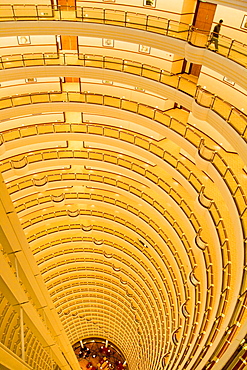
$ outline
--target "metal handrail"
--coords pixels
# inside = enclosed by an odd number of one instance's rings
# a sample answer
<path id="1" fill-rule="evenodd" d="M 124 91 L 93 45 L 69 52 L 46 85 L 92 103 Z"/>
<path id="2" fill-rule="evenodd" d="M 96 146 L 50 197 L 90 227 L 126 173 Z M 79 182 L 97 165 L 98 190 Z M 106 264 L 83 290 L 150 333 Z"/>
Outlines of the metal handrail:
<path id="1" fill-rule="evenodd" d="M 105 24 L 138 29 L 163 35 L 183 40 L 195 46 L 205 48 L 210 38 L 210 32 L 206 33 L 202 30 L 198 29 L 191 25 L 175 20 L 147 14 L 131 12 L 122 10 L 110 9 L 91 7 L 49 5 L 39 5 L 23 4 L 19 5 L 0 5 L 0 21 L 20 20 L 57 21 L 63 21 Z M 221 34 L 219 36 L 219 54 L 247 68 L 247 45 L 241 42 Z"/>
<path id="2" fill-rule="evenodd" d="M 110 70 L 116 70 L 140 76 L 153 80 L 183 92 L 192 97 L 201 106 L 208 108 L 216 113 L 222 118 L 247 142 L 247 115 L 242 111 L 220 97 L 203 88 L 199 85 L 189 79 L 186 74 L 173 74 L 168 71 L 150 65 L 134 62 L 130 60 L 90 54 L 68 53 L 64 53 L 60 54 L 56 53 L 39 53 L 37 54 L 24 54 L 5 56 L 1 57 L 0 62 L 0 69 L 9 69 L 14 63 L 14 68 L 49 65 L 57 65 L 85 67 L 109 69 Z M 4 100 L 10 100 L 12 103 L 5 108 L 13 106 L 13 101 L 17 96 L 13 96 L 6 98 L 0 98 L 0 109 L 4 107 Z M 52 92 L 47 93 L 41 92 L 41 93 L 18 95 L 19 98 L 30 96 L 30 103 L 33 95 L 48 94 L 49 100 Z M 55 92 L 59 94 L 67 95 L 64 92 Z M 84 94 L 86 99 L 89 94 Z M 33 56 L 41 56 L 37 58 Z M 69 99 L 67 96 L 66 101 Z"/>

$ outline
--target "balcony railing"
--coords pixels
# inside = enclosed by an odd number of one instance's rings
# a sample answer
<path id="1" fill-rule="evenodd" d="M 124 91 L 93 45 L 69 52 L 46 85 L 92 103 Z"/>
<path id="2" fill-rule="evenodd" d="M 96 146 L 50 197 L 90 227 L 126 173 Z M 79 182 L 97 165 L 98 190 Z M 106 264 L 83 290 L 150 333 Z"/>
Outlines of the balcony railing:
<path id="1" fill-rule="evenodd" d="M 219 238 L 221 247 L 223 267 L 224 266 L 223 272 L 222 295 L 217 313 L 217 317 L 222 317 L 226 310 L 226 305 L 228 297 L 228 291 L 227 287 L 230 286 L 231 272 L 231 266 L 229 263 L 231 260 L 230 252 L 228 244 L 227 234 L 225 234 L 225 227 L 223 221 L 221 220 L 219 211 L 215 203 L 213 202 L 209 204 L 211 214 L 217 231 L 221 237 Z M 35 125 L 36 128 L 40 127 L 44 125 L 47 126 L 47 133 L 52 132 L 48 129 L 48 125 L 53 127 L 53 131 L 54 133 L 63 131 L 64 133 L 73 132 L 92 133 L 100 135 L 104 134 L 102 130 L 99 133 L 98 125 L 88 124 L 78 124 L 74 127 L 75 131 L 68 130 L 69 126 L 72 130 L 73 123 L 72 125 L 57 123 L 55 125 L 47 124 Z M 207 311 L 205 314 L 205 320 L 203 321 L 203 325 L 208 325 L 209 320 L 208 316 L 210 312 L 212 292 L 212 285 L 213 281 L 211 273 L 207 272 L 208 280 Z M 20 164 L 16 166 L 17 160 L 12 160 L 11 162 L 12 168 L 21 168 L 29 163 L 33 163 L 30 157 L 36 155 L 33 153 L 25 157 L 19 158 Z M 218 319 L 211 331 L 212 335 L 219 330 L 222 320 Z M 89 159 L 99 160 L 99 155 L 95 153 L 95 157 L 93 152 L 88 152 L 86 157 Z M 20 138 L 32 135 L 32 129 L 29 135 L 20 135 L 23 128 L 10 130 L 18 132 Z M 156 174 L 152 174 L 151 180 L 159 185 L 161 179 L 157 178 Z M 208 255 L 204 254 L 207 262 L 207 271 L 210 269 L 210 252 Z M 147 148 L 144 142 L 141 146 L 146 149 L 152 151 L 152 153 L 157 154 L 150 146 L 147 138 L 146 140 L 149 144 Z M 64 152 L 61 156 L 57 150 L 58 158 L 71 158 L 70 154 L 65 155 Z M 109 134 L 109 130 L 105 133 L 111 137 L 117 138 L 116 137 L 115 133 L 117 129 L 115 128 L 111 135 Z M 136 171 L 134 162 L 129 166 L 129 164 L 123 165 L 131 169 Z M 221 169 L 220 173 L 224 176 L 224 181 L 228 173 L 227 169 L 224 173 Z M 72 158 L 82 158 L 82 156 L 74 153 Z M 64 125 L 64 132 L 60 127 L 57 131 L 56 126 Z M 241 211 L 239 208 L 240 214 L 244 214 L 246 207 L 246 203 L 244 208 Z M 124 141 L 124 137 L 121 136 L 120 129 L 118 138 Z M 21 208 L 27 208 L 23 202 L 19 204 Z M 149 171 L 145 169 L 145 175 L 149 178 Z M 122 165 L 122 161 L 121 164 L 116 156 L 116 164 Z M 199 345 L 203 337 L 199 337 L 197 344 Z M 40 158 L 40 160 L 50 159 L 46 155 L 44 158 Z M 75 179 L 75 174 L 71 174 L 71 180 Z M 239 316 L 243 309 L 241 304 L 239 311 Z M 214 161 L 216 157 L 215 154 L 210 160 Z M 54 158 L 54 150 L 51 154 L 51 158 Z M 104 154 L 101 160 L 107 160 Z M 156 202 L 150 204 L 156 208 Z M 133 211 L 133 209 L 126 206 L 129 211 Z M 179 169 L 180 161 L 175 168 Z M 231 188 L 231 192 L 235 194 L 235 190 Z M 192 334 L 195 336 L 196 330 L 193 330 Z M 132 140 L 133 144 L 138 145 L 134 140 Z M 91 180 L 96 181 L 95 176 Z M 115 204 L 119 206 L 123 206 L 119 203 Z M 28 224 L 30 225 L 30 220 L 27 220 Z M 52 213 L 50 217 L 55 217 Z M 101 177 L 97 180 L 102 181 Z M 68 180 L 67 174 L 65 179 Z M 50 200 L 54 202 L 54 198 Z M 79 126 L 82 130 L 79 131 Z M 112 158 L 109 162 L 112 163 Z M 241 205 L 244 206 L 244 201 Z M 141 218 L 141 213 L 138 214 Z M 226 162 L 224 166 L 227 166 Z M 179 172 L 183 174 L 183 171 Z M 131 189 L 128 190 L 132 192 Z M 15 139 L 16 135 L 14 135 Z M 21 189 L 23 189 L 22 185 Z M 191 336 L 190 340 L 192 340 Z"/>
<path id="2" fill-rule="evenodd" d="M 247 117 L 243 112 L 221 98 L 213 94 L 182 75 L 174 75 L 154 67 L 129 61 L 118 59 L 102 57 L 93 56 L 86 56 L 81 59 L 82 66 L 99 67 L 126 72 L 147 78 L 164 84 L 181 91 L 194 98 L 197 103 L 202 106 L 208 108 L 216 113 L 221 117 L 247 142 Z M 135 102 L 130 102 L 129 100 L 111 96 L 83 92 L 79 93 L 70 91 L 72 92 L 46 92 L 21 95 L 16 95 L 9 97 L 0 98 L 0 109 L 3 109 L 18 106 L 38 103 L 61 102 L 74 102 L 100 104 L 113 106 L 117 108 L 124 109 L 141 114 L 155 120 L 158 115 L 163 115 L 163 111 Z M 47 63 L 52 63 L 61 64 L 71 65 L 68 58 L 64 63 L 65 53 L 61 58 L 49 58 Z M 35 62 L 39 63 L 40 59 L 34 59 Z M 41 59 L 42 63 L 45 59 Z M 21 59 L 20 63 L 24 62 Z"/>
<path id="3" fill-rule="evenodd" d="M 196 28 L 194 26 L 178 21 L 157 16 L 114 9 L 108 9 L 92 7 L 86 7 L 39 5 L 0 5 L 0 21 L 24 20 L 55 21 L 65 21 L 104 24 L 136 29 L 151 32 L 158 34 L 183 40 L 195 46 L 205 48 L 209 39 L 211 38 L 211 34 Z M 224 35 L 219 35 L 219 54 L 245 67 L 247 66 L 247 45 L 241 42 Z"/>

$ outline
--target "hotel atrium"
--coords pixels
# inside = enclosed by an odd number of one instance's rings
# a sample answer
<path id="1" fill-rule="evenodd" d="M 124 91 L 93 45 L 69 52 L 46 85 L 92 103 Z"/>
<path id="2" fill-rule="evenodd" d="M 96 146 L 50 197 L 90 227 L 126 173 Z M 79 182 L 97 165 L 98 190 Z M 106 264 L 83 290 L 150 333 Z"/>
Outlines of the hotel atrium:
<path id="1" fill-rule="evenodd" d="M 2 0 L 0 7 L 0 220 L 0 370 L 242 370 L 247 369 L 247 57 L 247 0 L 172 0 L 25 0 L 16 0 L 13 4 Z M 220 33 L 211 41 L 213 29 L 222 18 Z"/>

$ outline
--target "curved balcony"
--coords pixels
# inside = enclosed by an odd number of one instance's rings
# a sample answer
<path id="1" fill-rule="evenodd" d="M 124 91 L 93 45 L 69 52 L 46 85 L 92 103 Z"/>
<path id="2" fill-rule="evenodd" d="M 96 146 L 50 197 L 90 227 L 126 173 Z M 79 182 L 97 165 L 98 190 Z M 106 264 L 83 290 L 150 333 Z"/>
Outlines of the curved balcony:
<path id="1" fill-rule="evenodd" d="M 140 92 L 125 100 L 115 86 L 107 90 L 108 96 L 93 92 L 63 91 L 73 85 L 61 84 L 61 91 L 21 94 L 0 99 L 0 114 L 4 129 L 0 134 L 1 171 L 25 235 L 42 274 L 64 329 L 72 343 L 91 335 L 108 336 L 119 346 L 133 368 L 202 368 L 206 370 L 223 365 L 222 358 L 242 335 L 246 314 L 247 293 L 246 289 L 247 261 L 244 247 L 247 233 L 247 209 L 244 162 L 246 161 L 247 117 L 244 112 L 198 85 L 185 74 L 175 75 L 154 66 L 106 56 L 87 54 L 50 54 L 6 55 L 0 61 L 0 79 L 14 81 L 20 71 L 33 78 L 48 72 L 58 76 L 90 78 L 90 72 L 96 80 L 112 77 L 130 84 L 172 99 L 190 110 L 182 122 L 171 116 L 176 110 L 164 111 L 142 102 L 149 102 L 148 97 Z M 225 47 L 225 38 L 221 35 L 219 56 L 204 48 L 208 36 L 180 22 L 154 16 L 108 9 L 84 7 L 80 8 L 13 5 L 4 7 L 10 12 L 2 18 L 8 30 L 14 24 L 12 32 L 24 34 L 24 22 L 32 25 L 34 33 L 42 25 L 63 27 L 66 33 L 70 27 L 89 25 L 127 30 L 138 35 L 140 40 L 143 31 L 161 39 L 171 39 L 174 44 L 182 43 L 185 49 L 203 51 L 211 61 L 225 57 L 225 63 L 246 72 L 246 49 L 233 41 Z M 19 332 L 14 333 L 17 317 L 9 321 L 10 309 L 0 333 L 5 341 L 10 342 L 12 334 L 16 334 L 12 348 L 16 351 Z M 192 123 L 198 116 L 201 120 L 201 126 Z M 217 138 L 211 134 L 216 128 L 220 134 Z M 240 64 L 233 62 L 239 57 Z M 78 82 L 76 88 L 84 86 Z"/>
<path id="2" fill-rule="evenodd" d="M 202 147 L 202 156 L 205 156 L 205 158 L 213 162 L 214 161 L 216 157 L 216 153 L 212 150 L 210 155 L 210 151 L 209 148 Z M 228 298 L 228 290 L 226 290 L 224 296 L 225 297 L 221 299 L 222 305 L 220 309 L 219 307 L 219 315 L 224 314 L 225 310 L 225 306 L 226 307 L 224 302 L 226 302 Z M 224 233 L 225 228 L 223 222 L 218 220 L 218 214 L 217 209 L 213 214 L 216 221 L 216 224 L 220 227 L 222 231 L 220 232 Z M 228 280 L 229 276 L 229 272 L 226 272 L 226 279 L 224 285 L 226 286 L 230 285 Z M 225 176 L 227 176 L 232 173 L 233 177 L 233 181 L 234 179 L 234 174 L 231 170 L 229 174 L 229 170 L 226 166 L 225 168 L 226 168 Z M 224 258 L 225 263 L 228 263 L 229 259 L 228 255 L 226 254 Z M 87 125 L 91 127 L 86 130 L 91 133 L 93 129 L 92 126 L 94 125 Z M 220 326 L 220 321 L 218 321 L 215 325 L 217 330 Z M 239 315 L 242 311 L 243 307 L 239 305 Z M 224 251 L 225 249 L 225 240 L 222 246 Z M 68 131 L 68 126 L 66 126 L 66 128 L 64 132 L 67 133 Z M 227 166 L 227 165 L 224 160 L 222 165 Z M 205 326 L 206 324 L 208 325 L 207 321 L 205 321 Z M 96 130 L 97 134 L 98 134 L 99 130 Z M 226 264 L 226 270 L 228 265 L 229 264 Z M 233 193 L 235 193 L 235 190 L 233 190 Z M 209 302 L 209 308 L 210 306 L 210 300 Z M 59 132 L 61 132 L 60 129 L 59 127 Z M 23 130 L 25 129 L 27 128 L 23 128 Z M 55 128 L 55 132 L 57 132 L 56 130 Z M 230 180 L 230 184 L 232 183 Z M 213 213 L 213 209 L 212 207 L 212 211 Z M 221 171 L 219 172 L 222 172 L 222 168 Z M 245 210 L 244 208 L 243 213 Z M 50 128 L 49 131 L 50 133 Z"/>
<path id="3" fill-rule="evenodd" d="M 0 9 L 1 14 L 0 21 L 4 22 L 24 20 L 27 21 L 66 21 L 73 22 L 92 23 L 117 26 L 133 29 L 146 31 L 165 36 L 174 38 L 185 41 L 196 47 L 205 48 L 210 38 L 210 34 L 204 32 L 188 24 L 171 19 L 163 18 L 159 16 L 149 15 L 145 14 L 120 10 L 91 7 L 60 6 L 38 5 L 28 5 L 2 5 Z M 235 40 L 220 34 L 219 43 L 219 54 L 245 67 L 247 66 L 247 45 L 239 41 Z M 38 30 L 42 33 L 42 29 Z"/>
<path id="4" fill-rule="evenodd" d="M 57 92 L 37 93 L 8 97 L 0 99 L 0 110 L 2 110 L 2 119 L 5 118 L 4 110 L 9 108 L 16 107 L 27 106 L 31 104 L 68 102 L 73 103 L 84 103 L 108 106 L 124 110 L 141 115 L 163 124 L 168 127 L 172 127 L 169 116 L 164 112 L 158 109 L 139 103 L 125 99 L 111 96 L 81 92 L 74 92 Z M 217 96 L 204 89 L 190 80 L 180 75 L 167 75 L 162 71 L 154 69 L 145 69 L 140 66 L 138 67 L 127 64 L 129 68 L 127 73 L 143 73 L 157 81 L 159 81 L 166 86 L 166 81 L 172 89 L 185 92 L 187 96 L 192 97 L 202 108 L 207 108 L 216 113 L 227 122 L 232 129 L 245 141 L 242 146 L 245 151 L 245 143 L 247 140 L 247 116 L 240 110 L 234 107 L 229 103 Z M 236 144 L 230 134 L 228 140 L 233 140 L 233 146 L 237 145 L 239 149 L 241 143 L 237 142 Z M 188 93 L 187 90 L 188 86 L 192 87 Z M 242 159 L 247 158 L 244 155 Z M 180 128 L 183 130 L 180 124 Z"/>
<path id="5" fill-rule="evenodd" d="M 108 56 L 91 54 L 73 53 L 31 53 L 33 54 L 5 55 L 0 57 L 0 70 L 3 70 L 0 75 L 1 80 L 4 81 L 18 78 L 19 68 L 25 67 L 29 67 L 32 74 L 35 75 L 35 72 L 42 76 L 44 72 L 47 73 L 47 69 L 40 68 L 34 71 L 34 67 L 41 67 L 45 66 L 49 68 L 54 76 L 60 76 L 74 71 L 74 75 L 80 76 L 80 67 L 85 67 L 98 68 L 126 73 L 146 78 L 155 81 L 182 91 L 195 98 L 198 103 L 203 106 L 209 107 L 214 110 L 216 105 L 221 105 L 223 111 L 227 107 L 223 107 L 223 98 L 219 104 L 219 97 L 204 89 L 204 97 L 196 91 L 198 86 L 195 81 L 195 77 L 184 73 L 177 73 L 175 74 L 155 66 L 142 63 L 135 61 Z M 52 66 L 65 66 L 66 70 L 57 69 L 57 70 L 52 69 Z M 227 114 L 230 114 L 228 107 L 225 115 L 221 114 L 224 119 L 227 119 Z M 66 67 L 75 67 L 69 69 Z M 16 68 L 18 68 L 18 70 L 12 70 Z"/>
<path id="6" fill-rule="evenodd" d="M 219 231 L 223 226 L 223 230 L 222 228 L 223 232 L 225 229 L 223 222 L 218 223 L 218 219 L 215 219 L 216 223 L 216 226 L 219 227 Z M 216 214 L 215 217 L 217 217 L 216 215 L 219 214 L 216 208 Z M 210 207 L 212 208 L 211 212 L 213 212 L 214 207 Z M 61 158 L 64 158 L 64 156 L 63 154 Z M 92 156 L 92 152 L 91 155 L 91 159 L 93 158 Z M 98 158 L 98 156 L 95 157 Z M 152 205 L 155 206 L 155 204 Z M 225 261 L 224 263 L 226 263 Z M 116 204 L 117 206 L 117 203 Z M 214 213 L 213 214 L 214 216 Z"/>
<path id="7" fill-rule="evenodd" d="M 122 109 L 129 109 L 127 104 L 131 103 L 129 108 L 132 112 L 135 106 L 134 112 L 141 114 L 158 122 L 168 127 L 181 135 L 193 145 L 200 150 L 199 152 L 204 159 L 208 160 L 214 164 L 219 172 L 225 180 L 225 182 L 230 189 L 237 206 L 240 213 L 240 218 L 243 222 L 246 204 L 244 198 L 244 192 L 233 171 L 221 155 L 212 148 L 212 149 L 205 144 L 201 134 L 197 130 L 190 127 L 185 123 L 180 122 L 170 117 L 165 113 L 151 107 L 143 106 L 136 103 L 122 100 Z M 63 133 L 74 132 L 91 133 L 95 132 L 98 135 L 109 135 L 109 137 L 119 138 L 125 140 L 149 150 L 159 156 L 163 154 L 163 149 L 156 145 L 150 143 L 148 139 L 144 140 L 140 140 L 134 135 L 132 141 L 130 133 L 126 134 L 122 133 L 117 129 L 110 130 L 109 127 L 100 127 L 92 125 L 59 124 L 46 125 L 34 126 L 27 132 L 27 128 L 11 130 L 2 134 L 2 143 L 11 141 L 20 137 L 26 137 L 41 134 L 46 132 L 50 133 L 55 132 Z M 118 106 L 120 101 L 110 97 L 89 94 L 89 101 L 98 104 L 102 103 L 102 97 L 105 104 L 115 107 Z M 197 192 L 202 186 L 200 180 L 192 181 L 195 174 L 185 168 L 182 169 L 182 162 L 175 167 L 191 181 Z M 13 161 L 13 167 L 20 166 L 19 162 L 15 165 Z M 61 96 L 63 101 L 64 94 L 61 93 L 57 96 Z M 171 164 L 173 164 L 172 155 L 171 156 Z M 87 98 L 82 101 L 88 101 Z M 20 160 L 24 161 L 24 157 Z M 127 106 L 124 108 L 124 103 Z M 84 97 L 88 95 L 83 94 Z M 27 165 L 25 161 L 24 166 Z M 67 93 L 65 96 L 69 96 Z"/>

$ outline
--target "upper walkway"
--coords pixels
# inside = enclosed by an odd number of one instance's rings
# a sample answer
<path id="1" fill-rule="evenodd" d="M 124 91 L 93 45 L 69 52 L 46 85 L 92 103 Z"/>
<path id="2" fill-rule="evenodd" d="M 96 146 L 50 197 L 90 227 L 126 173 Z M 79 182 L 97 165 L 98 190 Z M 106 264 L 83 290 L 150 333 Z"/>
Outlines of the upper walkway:
<path id="1" fill-rule="evenodd" d="M 124 78 L 126 83 L 138 85 L 140 83 L 133 79 L 134 75 L 138 78 L 142 77 L 148 85 L 144 85 L 142 80 L 142 87 L 157 91 L 161 94 L 173 100 L 179 98 L 175 91 L 185 93 L 187 97 L 192 97 L 195 102 L 201 106 L 209 109 L 217 114 L 227 122 L 241 137 L 246 143 L 247 139 L 247 118 L 246 113 L 220 97 L 197 84 L 189 74 L 173 74 L 169 72 L 150 65 L 140 63 L 129 60 L 100 55 L 69 53 L 54 53 L 44 54 L 39 53 L 33 54 L 6 56 L 0 57 L 0 81 L 12 79 L 18 79 L 21 67 L 28 67 L 33 77 L 37 71 L 40 77 L 47 74 L 50 69 L 53 75 L 61 76 L 61 72 L 67 76 L 76 77 L 89 76 L 94 75 L 101 79 L 106 77 L 106 73 L 99 70 L 109 70 L 113 71 L 114 75 L 107 75 L 110 79 L 121 82 L 123 79 L 122 73 L 125 74 Z M 28 96 L 20 94 L 13 96 L 7 96 L 0 98 L 0 110 L 21 105 L 43 102 L 46 95 L 45 102 L 49 102 L 53 101 L 53 93 L 40 93 L 36 94 L 36 98 L 30 94 Z M 69 97 L 66 93 L 56 92 L 57 96 L 55 101 L 73 101 L 72 96 Z M 191 110 L 192 98 L 188 101 L 184 96 L 182 104 Z M 154 119 L 153 108 L 146 116 Z M 86 102 L 77 97 L 75 101 Z M 148 84 L 148 81 L 155 83 L 152 85 Z M 87 75 L 85 67 L 89 70 Z M 55 65 L 57 70 L 52 69 Z M 137 108 L 133 110 L 137 112 Z"/>
<path id="2" fill-rule="evenodd" d="M 15 21 L 66 21 L 73 22 L 92 23 L 110 25 L 145 31 L 182 40 L 196 47 L 205 48 L 210 37 L 209 33 L 196 28 L 193 26 L 176 20 L 164 18 L 159 16 L 114 9 L 95 7 L 79 7 L 40 5 L 16 5 L 0 5 L 0 21 L 4 22 Z M 247 45 L 240 41 L 233 39 L 220 33 L 219 40 L 219 54 L 247 68 Z"/>

